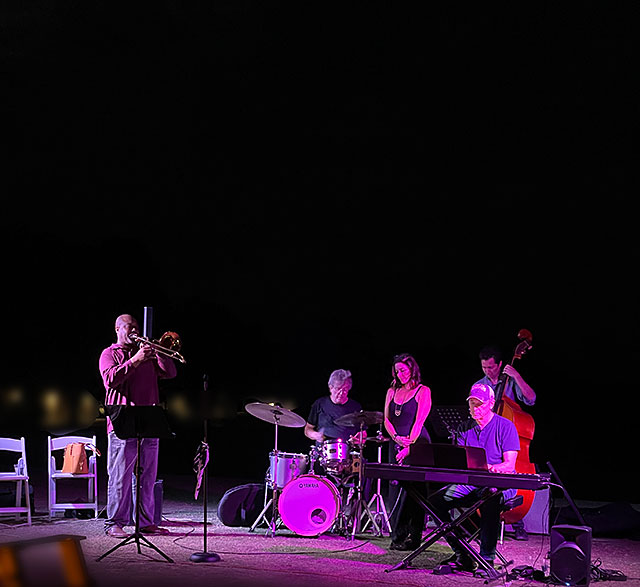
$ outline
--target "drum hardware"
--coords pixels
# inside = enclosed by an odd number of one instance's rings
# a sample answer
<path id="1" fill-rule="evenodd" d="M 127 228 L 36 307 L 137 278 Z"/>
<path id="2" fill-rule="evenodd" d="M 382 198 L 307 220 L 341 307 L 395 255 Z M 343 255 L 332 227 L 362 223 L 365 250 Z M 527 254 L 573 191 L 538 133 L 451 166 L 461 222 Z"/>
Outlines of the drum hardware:
<path id="1" fill-rule="evenodd" d="M 252 415 L 275 425 L 275 434 L 273 454 L 274 460 L 271 466 L 274 472 L 274 477 L 278 470 L 280 454 L 278 450 L 278 426 L 281 425 L 287 427 L 303 427 L 306 422 L 301 416 L 277 404 L 273 403 L 254 402 L 246 405 L 245 410 Z M 271 498 L 266 502 L 264 507 L 254 523 L 249 530 L 251 532 L 263 521 L 269 526 L 271 537 L 275 536 L 276 531 L 280 516 L 278 512 L 278 502 L 281 489 L 277 486 L 278 482 L 272 482 L 271 487 L 272 491 Z M 271 520 L 267 520 L 266 513 L 272 505 L 272 511 Z M 269 482 L 266 481 L 265 500 L 268 492 Z"/>
<path id="2" fill-rule="evenodd" d="M 386 508 L 384 500 L 381 493 L 381 478 L 377 478 L 376 492 L 368 502 L 368 506 L 375 519 L 380 520 L 380 525 L 381 533 L 377 535 L 380 536 L 386 531 L 389 535 L 392 532 L 389 517 Z M 376 436 L 367 439 L 367 440 L 378 444 L 377 450 L 378 464 L 382 463 L 382 447 L 384 443 L 389 441 L 390 439 L 383 436 L 381 426 Z M 363 533 L 366 530 L 370 520 L 367 520 L 362 529 Z"/>
<path id="3" fill-rule="evenodd" d="M 363 475 L 362 466 L 359 466 L 357 472 L 357 482 L 355 485 L 355 492 L 356 500 L 352 507 L 353 514 L 351 534 L 351 539 L 354 540 L 356 534 L 360 531 L 360 527 L 365 514 L 378 536 L 382 535 L 382 532 L 363 496 Z M 374 425 L 382 425 L 384 418 L 383 412 L 369 411 L 360 410 L 360 411 L 342 416 L 335 421 L 336 425 L 343 426 L 360 428 L 360 438 L 366 427 Z M 359 443 L 359 461 L 362 465 L 364 443 Z"/>
<path id="4" fill-rule="evenodd" d="M 313 474 L 317 473 L 315 465 L 319 458 L 319 453 L 318 448 L 315 444 L 310 447 L 309 454 L 309 466 L 308 471 Z"/>
<path id="5" fill-rule="evenodd" d="M 366 514 L 377 535 L 381 536 L 382 532 L 375 519 L 368 505 L 363 496 L 363 466 L 358 467 L 357 482 L 355 486 L 355 490 L 356 500 L 352 507 L 353 515 L 351 536 L 351 540 L 355 540 L 355 536 L 359 531 L 362 520 Z M 363 451 L 364 443 L 359 443 L 359 458 L 361 464 L 363 461 Z M 363 416 L 360 420 L 360 436 L 364 430 L 366 420 Z M 378 412 L 370 412 L 367 414 L 381 414 Z"/>

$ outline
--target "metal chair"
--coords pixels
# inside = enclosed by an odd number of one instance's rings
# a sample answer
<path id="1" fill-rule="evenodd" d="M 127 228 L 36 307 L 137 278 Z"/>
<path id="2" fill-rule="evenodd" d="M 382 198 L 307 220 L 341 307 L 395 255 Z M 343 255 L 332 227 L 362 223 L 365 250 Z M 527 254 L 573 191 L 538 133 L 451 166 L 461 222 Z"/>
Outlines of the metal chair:
<path id="1" fill-rule="evenodd" d="M 58 512 L 63 512 L 69 509 L 73 510 L 94 509 L 94 518 L 98 518 L 98 492 L 97 469 L 97 457 L 99 453 L 96 448 L 96 435 L 92 437 L 74 436 L 48 437 L 48 496 L 49 520 Z M 65 447 L 72 443 L 85 443 L 85 449 L 90 453 L 87 459 L 88 469 L 87 474 L 62 473 L 62 465 L 57 468 L 55 451 L 64 451 Z M 87 481 L 87 502 L 57 502 L 57 482 L 62 479 L 73 479 Z"/>
<path id="2" fill-rule="evenodd" d="M 16 483 L 15 500 L 15 506 L 5 507 L 0 507 L 0 515 L 9 514 L 15 514 L 15 518 L 19 519 L 21 514 L 27 513 L 27 523 L 31 526 L 31 509 L 29 487 L 29 478 L 27 464 L 25 444 L 25 438 L 16 439 L 12 438 L 0 437 L 0 451 L 7 451 L 18 454 L 17 462 L 13 466 L 14 471 L 0 472 L 0 482 L 6 481 Z M 23 488 L 25 505 L 22 505 Z"/>

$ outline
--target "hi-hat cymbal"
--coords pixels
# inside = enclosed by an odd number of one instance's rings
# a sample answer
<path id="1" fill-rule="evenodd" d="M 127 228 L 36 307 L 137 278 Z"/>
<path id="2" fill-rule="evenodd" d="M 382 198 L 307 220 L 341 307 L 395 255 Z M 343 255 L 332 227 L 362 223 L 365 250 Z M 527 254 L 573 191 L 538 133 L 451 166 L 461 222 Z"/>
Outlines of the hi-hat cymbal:
<path id="1" fill-rule="evenodd" d="M 293 412 L 283 407 L 278 406 L 272 403 L 254 402 L 246 405 L 245 410 L 252 415 L 262 420 L 282 426 L 295 428 L 302 427 L 306 424 L 305 419 Z"/>
<path id="2" fill-rule="evenodd" d="M 365 441 L 366 442 L 371 442 L 375 443 L 380 444 L 390 441 L 390 438 L 382 436 L 383 435 L 378 435 L 376 436 L 367 437 Z"/>
<path id="3" fill-rule="evenodd" d="M 365 411 L 361 410 L 361 411 L 345 415 L 335 420 L 335 424 L 339 426 L 354 426 L 359 427 L 361 426 L 366 427 L 368 426 L 382 423 L 384 417 L 382 412 L 372 411 Z"/>

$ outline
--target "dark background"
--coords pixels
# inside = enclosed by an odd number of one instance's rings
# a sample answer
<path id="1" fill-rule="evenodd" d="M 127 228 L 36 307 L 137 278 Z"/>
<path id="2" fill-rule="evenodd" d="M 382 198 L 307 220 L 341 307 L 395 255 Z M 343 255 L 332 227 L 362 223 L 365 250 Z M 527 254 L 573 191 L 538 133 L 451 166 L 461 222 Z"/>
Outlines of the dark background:
<path id="1" fill-rule="evenodd" d="M 37 453 L 45 433 L 88 428 L 104 439 L 104 420 L 80 416 L 80 398 L 104 399 L 96 362 L 102 349 L 114 341 L 113 322 L 123 312 L 142 318 L 144 306 L 154 307 L 154 336 L 171 329 L 180 334 L 187 363 L 162 389 L 178 438 L 163 443 L 161 469 L 188 473 L 202 432 L 202 376 L 208 374 L 213 475 L 263 476 L 274 441 L 274 426 L 244 412 L 247 401 L 278 401 L 305 417 L 335 368 L 351 369 L 355 380 L 351 395 L 369 410 L 382 410 L 394 353 L 409 352 L 417 358 L 436 405 L 463 405 L 470 385 L 482 375 L 477 353 L 485 343 L 499 343 L 509 361 L 521 327 L 533 332 L 533 349 L 515 365 L 538 393 L 531 461 L 552 463 L 574 498 L 638 501 L 634 486 L 637 341 L 636 270 L 639 251 L 635 215 L 638 113 L 636 16 L 633 5 L 438 5 L 416 8 L 377 2 L 331 5 L 247 1 L 130 3 L 128 2 L 2 2 L 3 209 L 0 224 L 3 246 L 2 427 L 9 434 L 26 434 Z M 299 428 L 280 429 L 279 450 L 307 453 L 310 444 Z M 49 388 L 66 396 L 70 410 L 49 420 L 40 403 Z"/>

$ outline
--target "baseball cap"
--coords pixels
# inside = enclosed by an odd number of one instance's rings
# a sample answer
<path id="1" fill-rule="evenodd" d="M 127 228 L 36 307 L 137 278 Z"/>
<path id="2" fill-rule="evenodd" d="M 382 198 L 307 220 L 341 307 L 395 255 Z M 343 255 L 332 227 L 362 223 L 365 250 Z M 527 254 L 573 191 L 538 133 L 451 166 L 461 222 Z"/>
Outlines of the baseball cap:
<path id="1" fill-rule="evenodd" d="M 480 383 L 475 383 L 472 387 L 469 393 L 467 400 L 474 398 L 479 400 L 484 403 L 490 400 L 494 400 L 495 398 L 494 390 L 489 385 Z"/>

